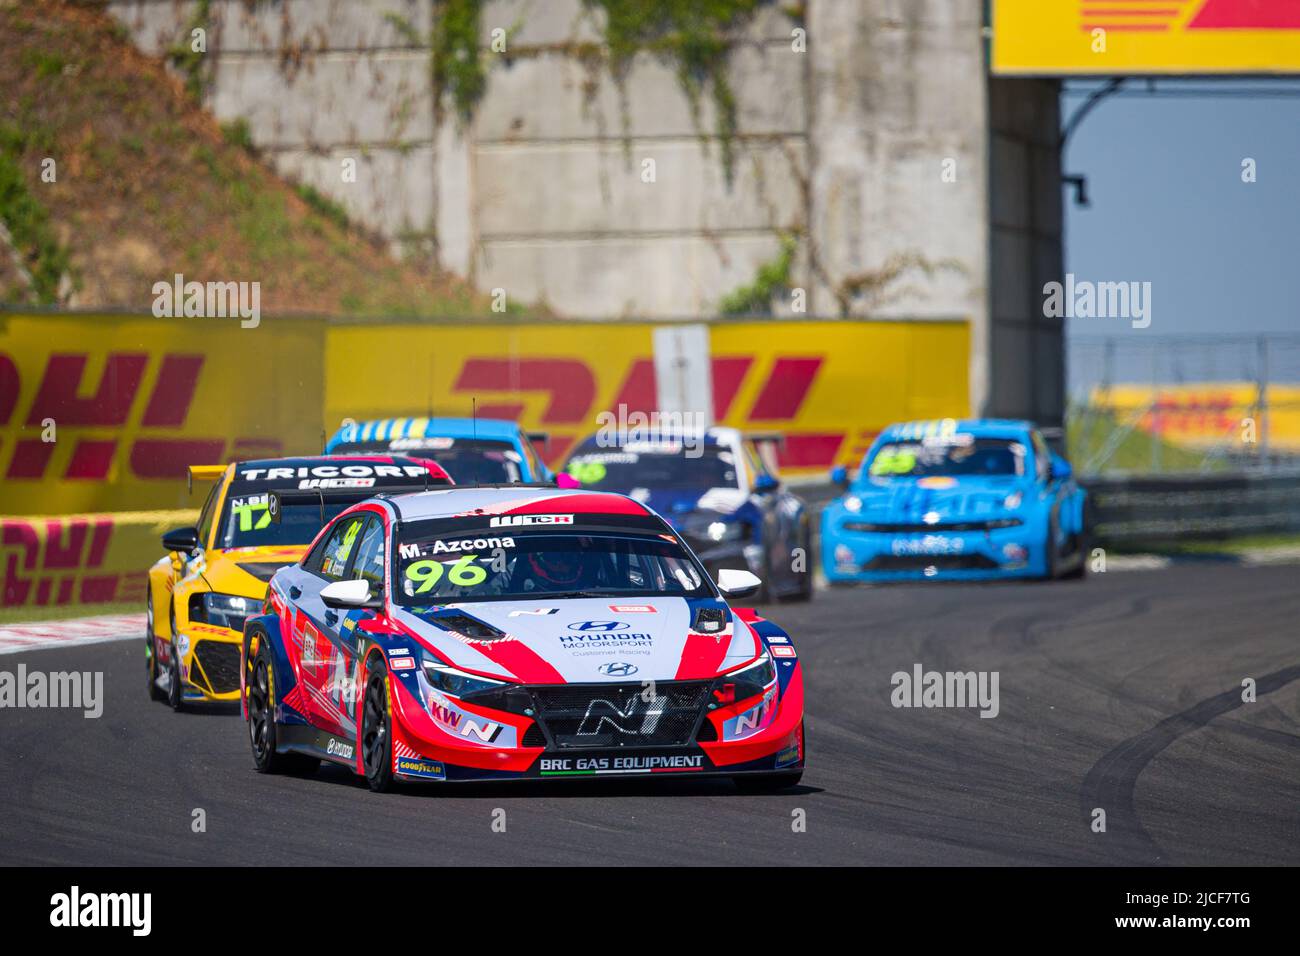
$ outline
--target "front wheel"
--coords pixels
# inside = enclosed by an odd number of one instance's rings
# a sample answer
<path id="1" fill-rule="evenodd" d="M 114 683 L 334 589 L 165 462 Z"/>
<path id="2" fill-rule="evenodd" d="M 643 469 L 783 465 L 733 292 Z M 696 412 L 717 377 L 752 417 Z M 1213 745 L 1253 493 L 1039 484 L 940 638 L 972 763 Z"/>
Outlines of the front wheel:
<path id="1" fill-rule="evenodd" d="M 154 610 L 151 590 L 150 586 L 147 596 L 146 619 L 146 664 L 149 698 L 154 701 L 165 700 L 167 695 L 158 687 L 159 670 L 157 661 Z"/>
<path id="2" fill-rule="evenodd" d="M 385 792 L 393 787 L 393 768 L 391 722 L 388 703 L 389 699 L 386 668 L 381 667 L 369 674 L 364 694 L 361 743 L 365 775 L 370 789 L 375 792 Z"/>
<path id="3" fill-rule="evenodd" d="M 797 602 L 801 603 L 811 601 L 814 589 L 814 576 L 811 532 L 805 520 L 801 534 L 799 546 L 802 550 L 805 564 L 803 571 L 799 573 L 799 586 L 798 590 L 785 599 L 789 602 Z"/>
<path id="4" fill-rule="evenodd" d="M 169 674 L 169 684 L 166 696 L 167 702 L 173 710 L 178 712 L 184 709 L 184 698 L 182 684 L 181 671 L 174 609 L 170 613 L 171 631 Z"/>
<path id="5" fill-rule="evenodd" d="M 312 773 L 319 767 L 320 759 L 300 754 L 277 752 L 277 730 L 275 721 L 274 684 L 272 665 L 264 637 L 247 678 L 247 698 L 248 726 L 254 766 L 258 773 Z"/>

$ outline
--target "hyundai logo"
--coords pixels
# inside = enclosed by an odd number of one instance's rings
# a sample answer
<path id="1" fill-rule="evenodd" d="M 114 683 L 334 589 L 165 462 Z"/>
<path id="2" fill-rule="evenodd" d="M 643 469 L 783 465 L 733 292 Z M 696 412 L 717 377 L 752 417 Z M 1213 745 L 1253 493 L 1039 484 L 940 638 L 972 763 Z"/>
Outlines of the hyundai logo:
<path id="1" fill-rule="evenodd" d="M 598 669 L 599 672 L 607 676 L 616 676 L 625 677 L 636 673 L 638 669 L 635 665 L 624 662 L 612 662 L 601 665 Z"/>
<path id="2" fill-rule="evenodd" d="M 616 621 L 585 621 L 568 624 L 570 630 L 587 632 L 596 631 L 606 632 L 617 631 L 621 631 L 627 629 L 630 625 L 624 622 Z"/>

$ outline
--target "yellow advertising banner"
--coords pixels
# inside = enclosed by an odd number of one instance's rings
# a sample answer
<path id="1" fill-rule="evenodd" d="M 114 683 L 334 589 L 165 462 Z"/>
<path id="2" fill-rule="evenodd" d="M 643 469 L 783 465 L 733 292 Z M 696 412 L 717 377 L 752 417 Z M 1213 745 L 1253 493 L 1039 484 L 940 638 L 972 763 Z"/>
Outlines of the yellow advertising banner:
<path id="1" fill-rule="evenodd" d="M 194 507 L 184 481 L 185 466 L 320 450 L 324 321 L 264 319 L 258 328 L 243 329 L 235 319 L 172 319 L 103 315 L 0 315 L 0 514 L 59 514 Z"/>
<path id="2" fill-rule="evenodd" d="M 468 415 L 475 400 L 480 417 L 510 419 L 553 437 L 543 454 L 553 466 L 562 462 L 575 442 L 597 431 L 600 412 L 653 412 L 658 406 L 651 323 L 337 322 L 264 318 L 258 328 L 242 329 L 237 321 L 93 315 L 0 314 L 0 516 L 129 512 L 198 507 L 203 491 L 186 492 L 186 466 L 317 452 L 342 420 L 419 415 Z M 715 421 L 748 430 L 778 431 L 787 436 L 780 463 L 790 474 L 820 474 L 834 463 L 858 456 L 880 428 L 893 420 L 964 415 L 968 410 L 969 331 L 965 322 L 775 320 L 713 323 L 709 326 Z"/>
<path id="3" fill-rule="evenodd" d="M 1092 407 L 1112 411 L 1121 420 L 1175 444 L 1202 449 L 1219 448 L 1240 450 L 1244 447 L 1265 445 L 1273 451 L 1300 453 L 1300 386 L 1269 386 L 1266 392 L 1266 410 L 1261 410 L 1259 387 L 1249 382 L 1211 382 L 1158 387 L 1119 385 L 1095 389 L 1091 396 Z"/>
<path id="4" fill-rule="evenodd" d="M 551 466 L 561 463 L 575 443 L 597 432 L 600 413 L 651 412 L 658 408 L 653 353 L 653 325 L 630 323 L 556 323 L 488 326 L 392 323 L 331 326 L 326 351 L 326 425 L 332 432 L 346 420 L 433 415 L 468 416 L 476 400 L 479 417 L 516 419 L 530 431 L 546 431 L 551 437 L 545 456 Z M 899 420 L 968 414 L 969 331 L 966 322 L 777 321 L 717 322 L 709 326 L 714 421 L 746 430 L 779 431 L 786 436 L 780 456 L 783 472 L 796 474 L 822 473 L 834 463 L 859 456 L 883 425 Z"/>
<path id="5" fill-rule="evenodd" d="M 143 608 L 146 569 L 163 555 L 160 539 L 165 531 L 195 523 L 196 511 L 174 511 L 15 517 L 0 517 L 0 608 L 78 606 L 137 600 Z"/>
<path id="6" fill-rule="evenodd" d="M 1295 0 L 993 0 L 992 71 L 1004 75 L 1286 74 L 1300 72 L 1300 3 Z"/>

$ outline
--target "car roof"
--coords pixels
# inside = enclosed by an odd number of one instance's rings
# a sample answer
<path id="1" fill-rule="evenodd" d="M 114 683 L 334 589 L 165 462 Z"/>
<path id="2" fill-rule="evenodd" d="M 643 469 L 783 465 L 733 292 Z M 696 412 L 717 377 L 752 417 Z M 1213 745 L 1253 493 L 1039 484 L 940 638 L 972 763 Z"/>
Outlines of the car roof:
<path id="1" fill-rule="evenodd" d="M 731 447 L 740 443 L 743 436 L 739 429 L 716 425 L 705 430 L 702 435 L 698 432 L 688 432 L 665 429 L 651 430 L 649 439 L 636 438 L 636 443 L 650 443 L 680 441 L 688 435 L 692 438 L 702 437 L 704 447 L 723 446 Z M 576 449 L 586 449 L 590 447 L 601 447 L 598 442 L 601 436 L 597 433 L 589 436 L 578 445 Z M 602 447 L 621 447 L 620 445 Z"/>
<path id="2" fill-rule="evenodd" d="M 1021 435 L 1034 429 L 1034 423 L 1026 420 L 987 418 L 920 420 L 891 424 L 881 431 L 881 438 L 916 438 L 939 434 L 944 431 L 991 437 L 1011 435 Z"/>
<path id="3" fill-rule="evenodd" d="M 436 437 L 459 439 L 473 438 L 513 442 L 521 438 L 521 427 L 515 422 L 506 419 L 439 417 L 403 417 L 366 420 L 338 429 L 330 440 L 330 445 L 344 440 L 353 441 L 365 441 Z"/>
<path id="4" fill-rule="evenodd" d="M 549 513 L 548 509 L 561 513 L 647 515 L 652 513 L 643 505 L 624 495 L 579 489 L 510 485 L 480 487 L 456 487 L 384 497 L 396 509 L 402 521 L 477 513 L 490 514 L 528 514 Z"/>

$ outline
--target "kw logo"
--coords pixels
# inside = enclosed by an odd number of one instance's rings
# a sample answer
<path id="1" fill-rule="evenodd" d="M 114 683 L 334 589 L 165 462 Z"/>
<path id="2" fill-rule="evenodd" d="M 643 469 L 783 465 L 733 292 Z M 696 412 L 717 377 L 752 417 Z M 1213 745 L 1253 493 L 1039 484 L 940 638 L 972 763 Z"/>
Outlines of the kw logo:
<path id="1" fill-rule="evenodd" d="M 499 736 L 502 729 L 501 725 L 495 722 L 486 722 L 482 724 L 447 706 L 431 701 L 430 712 L 435 721 L 451 732 L 467 739 L 472 736 L 485 743 L 491 743 Z"/>

